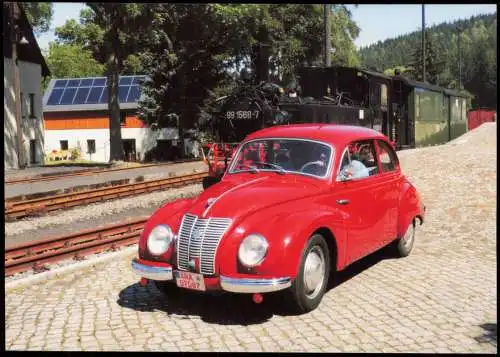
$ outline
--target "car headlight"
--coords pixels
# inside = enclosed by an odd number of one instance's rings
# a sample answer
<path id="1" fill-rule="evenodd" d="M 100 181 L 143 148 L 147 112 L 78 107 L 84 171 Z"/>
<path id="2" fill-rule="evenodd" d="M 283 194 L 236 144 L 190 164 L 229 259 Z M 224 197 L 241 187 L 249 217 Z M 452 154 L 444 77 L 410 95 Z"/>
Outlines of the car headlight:
<path id="1" fill-rule="evenodd" d="M 153 228 L 149 234 L 147 242 L 147 247 L 150 253 L 154 255 L 160 255 L 166 252 L 169 248 L 174 238 L 174 235 L 171 229 L 168 225 L 159 225 Z"/>
<path id="2" fill-rule="evenodd" d="M 257 234 L 249 234 L 241 243 L 238 252 L 238 258 L 242 264 L 248 267 L 253 267 L 261 263 L 265 257 L 268 249 L 268 243 L 266 239 L 261 235 Z"/>

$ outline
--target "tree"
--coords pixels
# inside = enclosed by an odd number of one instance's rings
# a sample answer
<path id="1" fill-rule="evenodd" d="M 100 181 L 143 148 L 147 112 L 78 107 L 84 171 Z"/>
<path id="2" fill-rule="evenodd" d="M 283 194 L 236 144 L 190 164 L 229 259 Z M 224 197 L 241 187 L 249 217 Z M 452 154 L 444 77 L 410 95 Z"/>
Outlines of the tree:
<path id="1" fill-rule="evenodd" d="M 26 13 L 28 19 L 33 28 L 36 35 L 40 35 L 40 34 L 49 30 L 53 15 L 53 3 L 49 2 L 24 2 L 22 4 Z"/>
<path id="2" fill-rule="evenodd" d="M 151 42 L 147 31 L 154 26 L 156 5 L 148 4 L 102 3 L 87 3 L 88 8 L 81 11 L 79 24 L 73 20 L 69 21 L 63 26 L 55 30 L 59 42 L 79 45 L 92 52 L 94 58 L 100 63 L 104 64 L 108 80 L 108 104 L 110 115 L 110 161 L 123 160 L 123 152 L 121 138 L 120 111 L 118 99 L 118 87 L 119 75 L 124 73 L 125 68 L 135 62 L 128 57 L 135 56 L 145 41 Z"/>
<path id="3" fill-rule="evenodd" d="M 155 10 L 161 19 L 155 27 L 152 33 L 152 38 L 159 40 L 142 55 L 143 64 L 145 68 L 149 68 L 148 78 L 144 84 L 145 99 L 140 102 L 140 117 L 151 125 L 153 129 L 170 126 L 178 126 L 182 154 L 184 151 L 184 129 L 193 127 L 199 113 L 206 104 L 207 98 L 213 98 L 211 90 L 224 79 L 228 78 L 229 74 L 226 70 L 236 61 L 236 52 L 228 51 L 232 44 L 235 45 L 232 29 L 234 24 L 230 21 L 225 21 L 215 4 L 162 4 Z"/>
<path id="4" fill-rule="evenodd" d="M 426 39 L 425 44 L 425 56 L 426 82 L 433 84 L 438 84 L 438 78 L 444 68 L 444 62 L 439 57 L 435 50 L 432 38 L 426 29 L 425 34 Z M 408 65 L 407 75 L 411 78 L 418 81 L 423 81 L 423 69 L 422 46 L 417 46 L 416 44 L 413 54 L 413 60 Z"/>
<path id="5" fill-rule="evenodd" d="M 74 78 L 83 77 L 104 76 L 104 65 L 96 61 L 93 57 L 91 52 L 82 48 L 80 45 L 62 44 L 51 42 L 49 45 L 49 49 L 46 58 L 47 64 L 50 70 L 52 77 L 57 78 Z"/>

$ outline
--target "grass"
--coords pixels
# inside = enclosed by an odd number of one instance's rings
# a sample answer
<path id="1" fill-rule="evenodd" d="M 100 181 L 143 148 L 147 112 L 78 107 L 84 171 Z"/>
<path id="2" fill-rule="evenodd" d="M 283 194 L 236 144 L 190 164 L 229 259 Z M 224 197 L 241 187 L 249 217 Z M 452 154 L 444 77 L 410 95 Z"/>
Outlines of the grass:
<path id="1" fill-rule="evenodd" d="M 45 166 L 54 166 L 52 167 L 59 166 L 109 166 L 109 163 L 102 162 L 98 162 L 82 159 L 78 159 L 74 160 L 52 160 L 54 161 L 45 160 L 44 165 Z"/>

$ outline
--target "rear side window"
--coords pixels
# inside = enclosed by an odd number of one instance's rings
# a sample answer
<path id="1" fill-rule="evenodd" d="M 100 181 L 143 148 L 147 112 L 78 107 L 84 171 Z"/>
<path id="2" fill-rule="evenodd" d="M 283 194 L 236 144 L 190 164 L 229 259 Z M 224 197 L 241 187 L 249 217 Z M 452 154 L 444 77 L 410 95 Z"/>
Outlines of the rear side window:
<path id="1" fill-rule="evenodd" d="M 381 163 L 382 168 L 382 172 L 386 172 L 395 171 L 398 165 L 398 160 L 396 155 L 393 149 L 384 141 L 378 139 L 379 153 L 379 159 Z"/>

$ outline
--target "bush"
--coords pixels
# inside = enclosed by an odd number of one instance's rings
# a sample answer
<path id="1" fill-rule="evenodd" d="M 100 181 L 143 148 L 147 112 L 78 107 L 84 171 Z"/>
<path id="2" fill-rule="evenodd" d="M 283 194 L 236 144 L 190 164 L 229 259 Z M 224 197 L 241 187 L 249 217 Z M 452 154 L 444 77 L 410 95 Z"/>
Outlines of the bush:
<path id="1" fill-rule="evenodd" d="M 71 157 L 72 160 L 76 160 L 80 158 L 81 158 L 81 150 L 75 147 L 75 148 L 70 149 Z"/>

